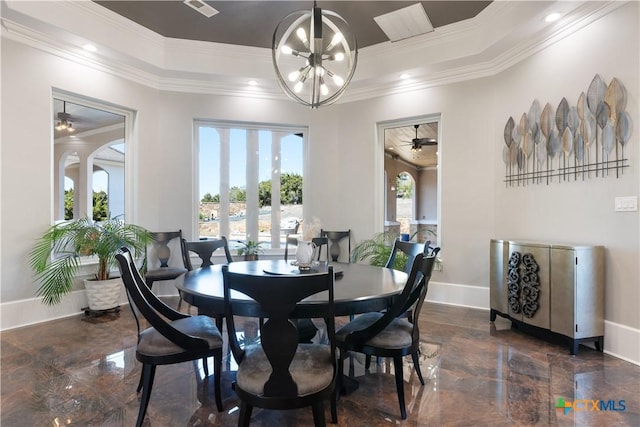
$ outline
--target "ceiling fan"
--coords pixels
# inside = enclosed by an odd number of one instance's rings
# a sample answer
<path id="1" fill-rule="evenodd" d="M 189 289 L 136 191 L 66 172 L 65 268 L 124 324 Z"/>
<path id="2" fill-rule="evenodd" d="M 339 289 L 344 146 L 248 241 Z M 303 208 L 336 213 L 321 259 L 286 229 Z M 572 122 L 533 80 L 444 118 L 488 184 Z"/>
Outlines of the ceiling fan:
<path id="1" fill-rule="evenodd" d="M 433 138 L 418 138 L 418 129 L 420 124 L 414 125 L 415 131 L 415 138 L 412 139 L 411 142 L 406 142 L 411 145 L 411 150 L 415 152 L 422 150 L 422 146 L 430 146 L 437 145 L 437 140 Z"/>

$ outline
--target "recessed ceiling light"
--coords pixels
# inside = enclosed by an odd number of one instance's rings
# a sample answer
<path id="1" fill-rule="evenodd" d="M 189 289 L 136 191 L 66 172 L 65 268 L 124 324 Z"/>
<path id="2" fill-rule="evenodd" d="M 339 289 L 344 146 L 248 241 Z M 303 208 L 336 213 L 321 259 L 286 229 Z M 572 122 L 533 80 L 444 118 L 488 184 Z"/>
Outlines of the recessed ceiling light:
<path id="1" fill-rule="evenodd" d="M 91 52 L 95 52 L 97 51 L 97 47 L 94 45 L 90 44 L 86 44 L 82 46 L 84 50 Z"/>
<path id="2" fill-rule="evenodd" d="M 404 73 L 400 75 L 400 78 L 403 79 L 408 79 L 410 76 L 410 74 L 406 73 Z"/>
<path id="3" fill-rule="evenodd" d="M 256 80 L 249 80 L 248 83 L 251 86 L 257 86 L 258 84 Z"/>
<path id="4" fill-rule="evenodd" d="M 562 13 L 560 12 L 554 12 L 549 14 L 544 18 L 544 20 L 545 22 L 550 23 L 558 20 L 562 15 Z"/>

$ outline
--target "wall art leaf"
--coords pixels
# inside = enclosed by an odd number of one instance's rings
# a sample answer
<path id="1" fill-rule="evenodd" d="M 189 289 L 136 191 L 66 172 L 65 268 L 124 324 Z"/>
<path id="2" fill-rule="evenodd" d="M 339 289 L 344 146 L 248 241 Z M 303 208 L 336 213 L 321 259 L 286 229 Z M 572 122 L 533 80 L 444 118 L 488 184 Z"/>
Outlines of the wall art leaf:
<path id="1" fill-rule="evenodd" d="M 606 90 L 606 86 L 602 78 L 597 74 L 596 74 L 593 79 L 589 86 L 587 93 L 587 104 L 590 110 L 595 116 L 599 103 L 604 101 L 604 98 Z"/>
<path id="2" fill-rule="evenodd" d="M 548 102 L 544 108 L 541 114 L 540 124 L 541 130 L 545 137 L 549 139 L 552 131 L 555 127 L 554 114 L 553 108 Z"/>
<path id="3" fill-rule="evenodd" d="M 556 124 L 558 131 L 562 134 L 567 127 L 567 124 L 569 112 L 570 109 L 566 98 L 563 98 L 559 104 L 557 109 L 555 118 L 556 120 Z"/>
<path id="4" fill-rule="evenodd" d="M 604 100 L 610 107 L 610 112 L 609 116 L 611 121 L 615 123 L 619 114 L 625 109 L 627 100 L 627 96 L 625 87 L 622 84 L 617 78 L 613 78 L 607 88 L 605 93 Z"/>
<path id="5" fill-rule="evenodd" d="M 514 118 L 510 117 L 509 118 L 505 126 L 504 133 L 504 137 L 505 143 L 507 147 L 510 147 L 512 143 L 512 133 L 515 126 Z"/>

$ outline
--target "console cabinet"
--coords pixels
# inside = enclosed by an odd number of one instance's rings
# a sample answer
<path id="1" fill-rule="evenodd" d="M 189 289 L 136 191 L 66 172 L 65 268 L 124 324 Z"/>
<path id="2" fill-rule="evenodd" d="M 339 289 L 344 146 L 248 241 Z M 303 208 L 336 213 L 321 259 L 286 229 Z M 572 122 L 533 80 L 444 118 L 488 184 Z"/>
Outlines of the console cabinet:
<path id="1" fill-rule="evenodd" d="M 568 340 L 571 354 L 577 354 L 580 342 L 594 341 L 597 349 L 602 352 L 604 344 L 604 283 L 605 277 L 604 246 L 586 246 L 503 240 L 492 239 L 490 243 L 490 320 L 494 321 L 497 314 L 519 324 L 530 326 L 544 332 L 563 337 Z"/>

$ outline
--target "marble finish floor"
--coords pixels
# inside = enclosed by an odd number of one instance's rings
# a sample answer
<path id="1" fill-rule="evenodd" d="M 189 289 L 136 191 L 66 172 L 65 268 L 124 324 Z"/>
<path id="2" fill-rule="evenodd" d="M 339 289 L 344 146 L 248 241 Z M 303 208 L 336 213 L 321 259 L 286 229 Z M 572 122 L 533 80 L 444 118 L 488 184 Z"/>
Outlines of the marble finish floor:
<path id="1" fill-rule="evenodd" d="M 420 362 L 426 385 L 421 386 L 408 357 L 404 372 L 408 419 L 400 420 L 392 364 L 382 361 L 365 374 L 359 357 L 354 361 L 359 389 L 338 401 L 339 426 L 487 426 L 520 425 L 597 426 L 640 426 L 640 367 L 582 346 L 577 357 L 569 355 L 567 346 L 538 339 L 511 327 L 511 322 L 499 318 L 492 324 L 486 311 L 425 303 L 420 320 L 422 351 Z M 127 306 L 119 314 L 92 319 L 82 315 L 1 333 L 1 406 L 0 425 L 5 426 L 131 426 L 135 424 L 139 402 L 136 392 L 141 367 L 135 358 L 135 325 Z M 158 367 L 145 426 L 237 426 L 237 400 L 226 375 L 223 381 L 224 413 L 216 412 L 211 381 L 202 378 L 201 365 L 185 364 Z M 308 426 L 313 424 L 311 410 L 271 411 L 254 409 L 252 426 Z M 576 407 L 566 413 L 557 407 L 560 398 Z M 596 400 L 608 402 L 603 410 L 596 411 L 591 403 Z M 233 371 L 233 360 L 227 359 L 224 370 Z"/>

